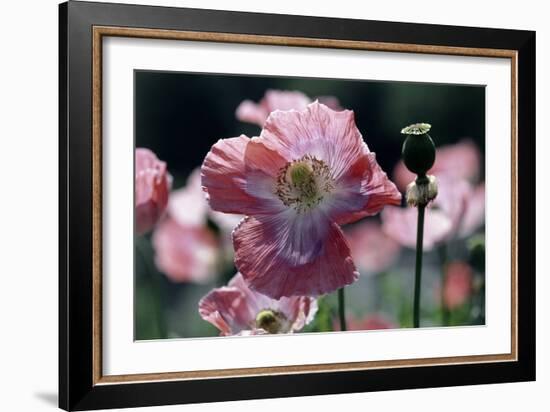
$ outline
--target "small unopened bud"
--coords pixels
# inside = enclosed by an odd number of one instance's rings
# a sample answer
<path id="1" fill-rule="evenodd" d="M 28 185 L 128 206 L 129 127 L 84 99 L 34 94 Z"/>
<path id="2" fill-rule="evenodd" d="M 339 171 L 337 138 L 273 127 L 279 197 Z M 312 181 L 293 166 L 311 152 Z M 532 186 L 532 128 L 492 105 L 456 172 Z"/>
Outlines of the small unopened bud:
<path id="1" fill-rule="evenodd" d="M 438 186 L 436 177 L 432 175 L 427 175 L 418 178 L 407 186 L 406 197 L 407 204 L 414 207 L 421 206 L 426 206 L 431 201 L 435 199 L 438 193 Z"/>

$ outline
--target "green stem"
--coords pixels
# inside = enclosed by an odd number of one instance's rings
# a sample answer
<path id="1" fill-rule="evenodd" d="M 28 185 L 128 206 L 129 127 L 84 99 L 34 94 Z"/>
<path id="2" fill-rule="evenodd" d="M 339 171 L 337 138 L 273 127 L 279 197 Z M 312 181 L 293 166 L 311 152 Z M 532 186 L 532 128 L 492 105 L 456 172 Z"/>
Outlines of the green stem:
<path id="1" fill-rule="evenodd" d="M 382 292 L 384 288 L 385 280 L 387 276 L 387 272 L 383 271 L 374 276 L 375 289 L 376 291 L 374 298 L 374 308 L 377 312 L 381 309 L 383 301 L 383 294 Z"/>
<path id="2" fill-rule="evenodd" d="M 447 261 L 447 244 L 442 244 L 438 249 L 441 268 L 441 279 L 440 296 L 441 314 L 442 322 L 443 326 L 450 326 L 450 310 L 446 307 L 444 298 L 445 286 L 446 271 Z"/>
<path id="3" fill-rule="evenodd" d="M 144 246 L 139 238 L 135 242 L 135 248 L 139 255 L 144 265 L 144 269 L 151 283 L 155 295 L 154 303 L 155 301 L 155 313 L 157 321 L 157 327 L 160 338 L 167 338 L 167 330 L 162 305 L 161 307 L 162 293 L 161 274 L 156 269 L 148 257 L 149 255 L 145 249 L 144 251 Z"/>
<path id="4" fill-rule="evenodd" d="M 424 220 L 425 210 L 425 205 L 419 205 L 418 208 L 417 234 L 416 249 L 415 280 L 414 293 L 413 316 L 413 327 L 417 329 L 420 325 L 420 301 L 421 283 L 422 267 L 423 245 Z"/>
<path id="5" fill-rule="evenodd" d="M 345 314 L 345 302 L 344 287 L 343 287 L 338 290 L 338 303 L 339 313 L 340 327 L 341 331 L 346 331 L 347 329 Z"/>

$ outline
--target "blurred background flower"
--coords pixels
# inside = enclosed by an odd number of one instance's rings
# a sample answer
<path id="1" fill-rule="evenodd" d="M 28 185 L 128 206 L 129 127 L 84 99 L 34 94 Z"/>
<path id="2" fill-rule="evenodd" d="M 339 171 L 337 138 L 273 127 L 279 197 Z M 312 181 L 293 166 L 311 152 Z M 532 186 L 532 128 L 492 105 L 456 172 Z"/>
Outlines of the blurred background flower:
<path id="1" fill-rule="evenodd" d="M 168 197 L 171 186 L 172 179 L 167 170 L 165 162 L 159 160 L 152 151 L 145 148 L 137 148 L 135 152 L 135 215 L 136 233 L 142 234 L 152 229 L 164 212 L 168 202 Z"/>
<path id="2" fill-rule="evenodd" d="M 158 226 L 155 230 L 152 239 L 153 247 L 155 251 L 155 262 L 159 270 L 174 282 L 189 282 L 206 283 L 216 280 L 218 271 L 222 265 L 232 265 L 233 253 L 229 242 L 230 234 L 233 229 L 243 217 L 239 215 L 231 216 L 212 211 L 208 205 L 200 183 L 200 169 L 196 168 L 190 175 L 185 186 L 171 193 L 167 211 L 167 217 Z M 218 224 L 217 231 L 208 225 L 209 218 Z"/>
<path id="3" fill-rule="evenodd" d="M 278 110 L 289 110 L 293 109 L 300 110 L 304 109 L 311 101 L 304 93 L 297 91 L 268 90 L 262 99 L 257 103 L 247 99 L 240 103 L 236 111 L 236 118 L 242 121 L 256 124 L 262 127 L 271 112 Z"/>
<path id="4" fill-rule="evenodd" d="M 155 251 L 155 262 L 158 268 L 162 272 L 174 282 L 188 282 L 207 283 L 216 277 L 219 249 L 219 245 L 215 236 L 207 227 L 183 225 L 171 216 L 160 223 L 153 236 L 152 240 Z"/>
<path id="5" fill-rule="evenodd" d="M 345 234 L 350 246 L 353 259 L 359 270 L 363 273 L 373 275 L 383 272 L 392 266 L 396 261 L 399 255 L 401 247 L 399 243 L 386 234 L 382 229 L 381 225 L 377 220 L 371 219 L 364 219 L 359 223 L 346 229 Z"/>
<path id="6" fill-rule="evenodd" d="M 247 99 L 240 103 L 235 112 L 236 118 L 241 121 L 256 124 L 262 128 L 270 113 L 276 110 L 302 110 L 313 101 L 301 91 L 267 90 L 261 100 L 257 103 Z M 320 96 L 316 99 L 321 103 L 332 109 L 338 111 L 343 110 L 338 99 L 334 96 Z"/>
<path id="7" fill-rule="evenodd" d="M 389 319 L 388 319 L 387 315 L 380 313 L 373 313 L 365 316 L 359 319 L 355 317 L 351 316 L 347 318 L 347 330 L 353 331 L 370 330 L 393 329 L 400 327 L 396 323 Z M 340 326 L 338 322 L 334 322 L 334 330 L 340 330 Z"/>
<path id="8" fill-rule="evenodd" d="M 403 246 L 414 249 L 416 245 L 417 224 L 418 214 L 416 209 L 412 207 L 401 208 L 395 207 L 390 207 L 382 212 L 383 229 L 385 234 Z M 427 207 L 424 228 L 423 250 L 427 251 L 432 250 L 438 243 L 446 239 L 451 234 L 452 228 L 452 223 L 448 216 L 440 210 Z"/>
<path id="9" fill-rule="evenodd" d="M 465 303 L 469 297 L 472 290 L 473 272 L 470 266 L 464 262 L 456 261 L 448 264 L 445 271 L 443 289 L 443 304 L 449 309 L 456 309 Z"/>

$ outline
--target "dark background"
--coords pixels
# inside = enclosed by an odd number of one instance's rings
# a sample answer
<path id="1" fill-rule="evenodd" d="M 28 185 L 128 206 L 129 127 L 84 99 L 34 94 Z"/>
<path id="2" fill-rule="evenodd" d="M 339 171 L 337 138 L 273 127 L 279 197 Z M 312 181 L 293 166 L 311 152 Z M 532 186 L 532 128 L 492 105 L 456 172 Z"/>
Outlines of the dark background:
<path id="1" fill-rule="evenodd" d="M 485 131 L 485 88 L 481 86 L 444 85 L 402 82 L 393 82 L 252 76 L 219 75 L 172 72 L 135 71 L 135 127 L 136 145 L 150 148 L 162 159 L 168 163 L 170 171 L 175 178 L 176 188 L 192 169 L 201 164 L 205 155 L 218 139 L 246 134 L 250 137 L 259 135 L 260 127 L 238 121 L 235 116 L 235 110 L 244 99 L 259 101 L 267 89 L 298 90 L 311 97 L 332 95 L 338 98 L 342 107 L 354 110 L 357 124 L 371 151 L 377 152 L 377 160 L 389 175 L 399 158 L 403 137 L 400 133 L 401 128 L 412 123 L 425 122 L 432 124 L 431 135 L 437 146 L 456 142 L 464 137 L 472 138 L 484 153 Z"/>

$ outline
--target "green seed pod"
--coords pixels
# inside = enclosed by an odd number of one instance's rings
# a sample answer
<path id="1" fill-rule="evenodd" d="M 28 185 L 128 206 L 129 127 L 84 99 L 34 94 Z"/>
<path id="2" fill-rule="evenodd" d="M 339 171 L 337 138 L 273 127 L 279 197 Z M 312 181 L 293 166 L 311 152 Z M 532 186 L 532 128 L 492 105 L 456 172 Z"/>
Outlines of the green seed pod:
<path id="1" fill-rule="evenodd" d="M 436 152 L 434 143 L 430 136 L 426 133 L 431 129 L 429 124 L 421 123 L 423 124 L 412 125 L 405 128 L 400 132 L 407 135 L 402 148 L 402 158 L 407 168 L 412 172 L 419 175 L 425 175 L 433 165 L 435 161 Z"/>

